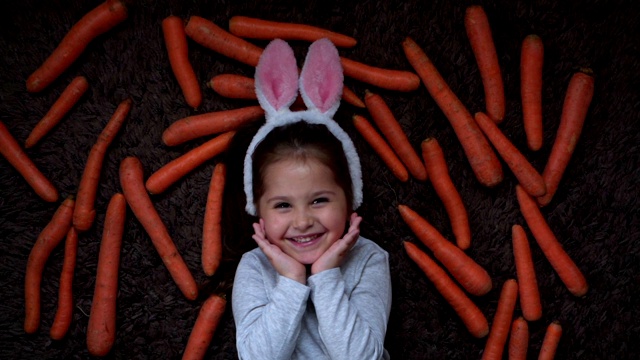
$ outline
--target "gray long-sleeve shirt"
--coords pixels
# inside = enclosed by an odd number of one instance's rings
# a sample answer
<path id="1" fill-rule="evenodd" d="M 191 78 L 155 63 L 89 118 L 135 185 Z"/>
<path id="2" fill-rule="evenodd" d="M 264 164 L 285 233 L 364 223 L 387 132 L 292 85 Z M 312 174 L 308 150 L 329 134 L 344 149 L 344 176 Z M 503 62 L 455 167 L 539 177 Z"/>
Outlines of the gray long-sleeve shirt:
<path id="1" fill-rule="evenodd" d="M 384 348 L 384 342 L 391 304 L 391 286 L 388 253 L 368 239 L 360 237 L 339 268 L 330 269 L 308 277 L 306 285 L 302 284 L 278 274 L 259 247 L 243 255 L 237 270 L 233 286 L 232 305 L 237 334 L 237 348 L 240 359 L 389 359 L 389 354 Z"/>

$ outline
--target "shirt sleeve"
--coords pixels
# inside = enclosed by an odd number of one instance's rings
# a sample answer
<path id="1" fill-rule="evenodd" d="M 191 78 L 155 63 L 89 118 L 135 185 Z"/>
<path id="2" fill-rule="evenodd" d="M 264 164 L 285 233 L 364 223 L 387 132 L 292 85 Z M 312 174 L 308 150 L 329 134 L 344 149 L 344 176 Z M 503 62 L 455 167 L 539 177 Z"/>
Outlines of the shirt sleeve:
<path id="1" fill-rule="evenodd" d="M 232 303 L 233 313 L 236 325 L 236 340 L 239 359 L 291 359 L 301 327 L 301 319 L 305 311 L 310 289 L 306 286 L 288 278 L 277 275 L 275 286 L 269 294 L 258 259 L 245 256 L 238 266 L 234 282 L 232 297 Z"/>
<path id="2" fill-rule="evenodd" d="M 319 325 L 320 335 L 332 359 L 381 359 L 385 353 L 384 342 L 391 305 L 391 288 L 390 273 L 387 252 L 372 252 L 362 260 L 364 265 L 356 285 L 349 295 L 345 291 L 345 282 L 340 268 L 330 269 L 309 277 L 308 283 L 311 288 L 311 299 L 314 304 Z"/>

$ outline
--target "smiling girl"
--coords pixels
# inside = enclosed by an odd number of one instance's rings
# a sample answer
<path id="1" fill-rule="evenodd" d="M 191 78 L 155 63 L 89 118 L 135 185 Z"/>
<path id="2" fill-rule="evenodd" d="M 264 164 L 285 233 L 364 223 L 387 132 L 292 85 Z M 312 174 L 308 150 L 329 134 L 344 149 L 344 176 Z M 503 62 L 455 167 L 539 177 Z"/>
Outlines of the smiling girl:
<path id="1" fill-rule="evenodd" d="M 300 90 L 308 110 L 293 112 L 287 108 L 297 96 L 298 71 L 290 47 L 282 41 L 275 40 L 266 47 L 256 71 L 256 90 L 268 121 L 256 134 L 246 153 L 244 169 L 244 186 L 247 212 L 255 217 L 253 240 L 259 245 L 243 255 L 236 270 L 232 295 L 232 305 L 237 334 L 236 339 L 239 359 L 389 359 L 384 343 L 391 302 L 391 287 L 388 254 L 374 242 L 360 236 L 361 217 L 354 212 L 362 200 L 362 184 L 359 161 L 351 140 L 331 118 L 338 107 L 342 85 L 342 74 L 337 51 L 327 39 L 312 43 L 300 77 Z"/>

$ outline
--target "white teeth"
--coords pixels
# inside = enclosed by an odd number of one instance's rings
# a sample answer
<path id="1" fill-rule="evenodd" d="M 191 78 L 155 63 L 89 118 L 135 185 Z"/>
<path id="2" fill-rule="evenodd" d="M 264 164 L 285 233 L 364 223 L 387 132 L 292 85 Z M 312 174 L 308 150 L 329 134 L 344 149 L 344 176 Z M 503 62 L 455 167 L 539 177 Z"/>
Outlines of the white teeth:
<path id="1" fill-rule="evenodd" d="M 315 239 L 317 237 L 315 235 L 311 236 L 303 237 L 291 238 L 291 240 L 296 242 L 299 243 L 306 243 L 311 241 Z"/>

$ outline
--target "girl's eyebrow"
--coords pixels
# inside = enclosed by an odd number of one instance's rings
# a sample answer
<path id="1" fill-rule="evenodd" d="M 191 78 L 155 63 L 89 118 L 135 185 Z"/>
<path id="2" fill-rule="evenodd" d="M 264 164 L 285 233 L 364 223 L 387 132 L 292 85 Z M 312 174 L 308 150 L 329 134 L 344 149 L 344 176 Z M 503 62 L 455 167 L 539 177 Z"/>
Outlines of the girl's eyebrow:
<path id="1" fill-rule="evenodd" d="M 290 197 L 285 195 L 276 195 L 266 199 L 267 204 L 268 203 L 285 201 L 283 202 L 289 202 Z M 311 198 L 316 198 L 322 196 L 335 195 L 336 193 L 335 191 L 329 190 L 319 190 L 312 193 L 311 194 Z"/>
<path id="2" fill-rule="evenodd" d="M 281 196 L 277 195 L 272 197 L 266 200 L 267 203 L 275 202 L 288 201 L 288 197 L 286 196 Z"/>
<path id="3" fill-rule="evenodd" d="M 316 197 L 324 195 L 335 195 L 336 192 L 331 190 L 320 190 L 312 193 L 312 197 Z"/>

